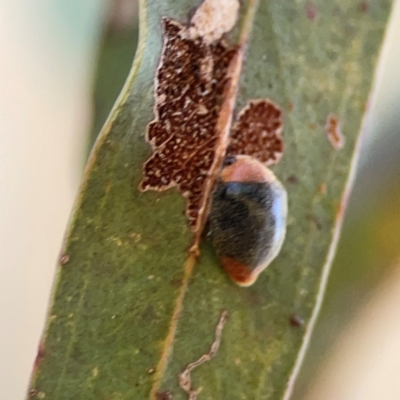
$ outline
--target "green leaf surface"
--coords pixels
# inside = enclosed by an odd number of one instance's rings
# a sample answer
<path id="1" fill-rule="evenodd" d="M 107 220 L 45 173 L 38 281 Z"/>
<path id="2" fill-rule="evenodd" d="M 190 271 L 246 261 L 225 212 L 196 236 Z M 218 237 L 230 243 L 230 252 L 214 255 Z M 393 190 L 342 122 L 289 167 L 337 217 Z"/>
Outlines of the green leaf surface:
<path id="1" fill-rule="evenodd" d="M 279 256 L 249 289 L 235 286 L 223 272 L 207 239 L 202 242 L 200 258 L 189 277 L 184 269 L 193 237 L 184 214 L 185 200 L 173 189 L 160 193 L 138 191 L 143 164 L 152 152 L 144 137 L 147 123 L 153 118 L 153 82 L 162 46 L 161 19 L 164 15 L 187 23 L 189 13 L 199 2 L 188 0 L 155 0 L 141 3 L 139 46 L 129 78 L 91 154 L 81 191 L 63 249 L 64 261 L 60 267 L 41 352 L 32 382 L 30 398 L 58 400 L 83 399 L 87 400 L 148 399 L 151 391 L 170 392 L 174 399 L 187 399 L 187 394 L 179 387 L 177 375 L 210 349 L 221 310 L 226 309 L 229 315 L 216 357 L 192 372 L 192 385 L 201 391 L 198 399 L 280 399 L 288 396 L 315 318 L 338 236 L 349 179 L 353 170 L 355 149 L 390 8 L 390 0 L 358 3 L 350 0 L 277 2 L 262 0 L 258 3 L 240 82 L 236 108 L 240 109 L 248 100 L 269 97 L 284 110 L 285 154 L 273 170 L 287 188 L 289 199 L 289 218 L 286 240 Z M 345 139 L 345 148 L 336 151 L 326 138 L 325 125 L 329 113 L 338 116 Z M 179 296 L 184 299 L 178 321 L 173 318 Z M 305 322 L 301 327 L 289 321 L 295 314 Z M 166 363 L 162 371 L 158 367 L 164 354 Z"/>

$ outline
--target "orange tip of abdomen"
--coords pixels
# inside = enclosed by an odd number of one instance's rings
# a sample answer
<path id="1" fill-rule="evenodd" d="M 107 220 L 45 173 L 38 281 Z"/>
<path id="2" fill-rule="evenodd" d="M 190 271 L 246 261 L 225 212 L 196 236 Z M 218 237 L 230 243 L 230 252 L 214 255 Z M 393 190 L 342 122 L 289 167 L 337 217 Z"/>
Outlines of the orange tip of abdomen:
<path id="1" fill-rule="evenodd" d="M 232 280 L 237 284 L 244 287 L 250 286 L 256 281 L 258 274 L 254 273 L 250 267 L 241 263 L 234 259 L 229 257 L 221 257 L 220 261 L 223 268 L 229 275 Z"/>

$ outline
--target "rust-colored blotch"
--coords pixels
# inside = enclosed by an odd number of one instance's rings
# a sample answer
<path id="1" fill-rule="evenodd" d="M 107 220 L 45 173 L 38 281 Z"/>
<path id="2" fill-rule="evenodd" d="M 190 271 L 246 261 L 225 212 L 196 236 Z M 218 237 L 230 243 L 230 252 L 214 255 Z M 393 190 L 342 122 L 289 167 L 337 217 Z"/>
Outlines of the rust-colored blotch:
<path id="1" fill-rule="evenodd" d="M 345 140 L 341 130 L 339 119 L 334 115 L 330 114 L 327 118 L 326 126 L 325 127 L 327 136 L 329 141 L 335 150 L 339 150 L 343 148 L 345 143 Z"/>

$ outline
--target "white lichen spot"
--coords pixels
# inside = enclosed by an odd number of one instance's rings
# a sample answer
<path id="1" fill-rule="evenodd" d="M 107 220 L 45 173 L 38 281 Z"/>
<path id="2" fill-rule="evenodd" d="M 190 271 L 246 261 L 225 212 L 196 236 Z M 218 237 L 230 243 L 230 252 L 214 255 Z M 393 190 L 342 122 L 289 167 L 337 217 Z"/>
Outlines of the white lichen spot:
<path id="1" fill-rule="evenodd" d="M 130 237 L 135 244 L 141 241 L 142 237 L 140 233 L 131 232 L 128 236 Z"/>
<path id="2" fill-rule="evenodd" d="M 98 375 L 99 371 L 97 367 L 95 367 L 92 371 L 93 378 L 96 378 Z"/>
<path id="3" fill-rule="evenodd" d="M 198 8 L 191 21 L 191 26 L 189 29 L 189 36 L 193 39 L 198 37 L 202 37 L 206 43 L 212 43 L 219 39 L 233 28 L 237 20 L 239 8 L 240 7 L 239 0 L 205 0 Z"/>
<path id="4" fill-rule="evenodd" d="M 154 279 L 154 275 L 150 275 L 146 278 L 149 280 L 150 280 Z"/>
<path id="5" fill-rule="evenodd" d="M 150 367 L 146 369 L 146 372 L 149 374 L 153 374 L 155 372 L 155 368 L 154 367 Z"/>
<path id="6" fill-rule="evenodd" d="M 123 243 L 121 239 L 122 238 L 116 237 L 111 237 L 110 239 L 119 247 L 121 247 Z"/>
<path id="7" fill-rule="evenodd" d="M 42 399 L 44 399 L 46 397 L 46 393 L 42 392 L 40 392 L 37 394 L 37 398 Z"/>

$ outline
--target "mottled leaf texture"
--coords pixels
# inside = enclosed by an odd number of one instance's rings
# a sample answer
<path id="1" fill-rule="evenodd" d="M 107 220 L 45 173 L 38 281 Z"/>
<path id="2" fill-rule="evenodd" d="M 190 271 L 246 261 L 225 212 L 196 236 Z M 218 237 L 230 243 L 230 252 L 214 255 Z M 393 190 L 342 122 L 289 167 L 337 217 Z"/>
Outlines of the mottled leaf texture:
<path id="1" fill-rule="evenodd" d="M 227 152 L 227 156 L 244 155 L 248 155 L 256 158 L 266 165 L 276 164 L 281 158 L 283 154 L 283 142 L 281 135 L 283 124 L 282 112 L 280 108 L 267 99 L 261 100 L 252 100 L 241 110 L 238 120 L 234 125 L 231 132 L 230 143 Z"/>
<path id="2" fill-rule="evenodd" d="M 218 140 L 216 128 L 223 101 L 224 88 L 228 84 L 227 69 L 236 51 L 221 40 L 210 46 L 200 37 L 195 40 L 189 39 L 187 32 L 188 28 L 168 19 L 163 19 L 165 39 L 161 61 L 157 72 L 156 89 L 156 119 L 148 125 L 146 138 L 153 147 L 154 153 L 144 166 L 144 178 L 140 186 L 142 190 L 164 190 L 176 185 L 183 195 L 188 198 L 188 216 L 195 226 L 205 181 L 214 160 L 214 155 Z"/>
<path id="3" fill-rule="evenodd" d="M 242 122 L 267 135 L 273 133 L 277 140 L 270 150 L 279 163 L 270 167 L 286 187 L 289 199 L 289 218 L 286 240 L 280 254 L 253 286 L 245 289 L 234 285 L 223 272 L 206 237 L 202 240 L 199 259 L 188 269 L 188 251 L 194 239 L 185 214 L 186 201 L 174 186 L 164 191 L 139 191 L 144 165 L 161 143 L 147 143 L 147 125 L 158 118 L 155 112 L 154 84 L 163 44 L 163 17 L 186 24 L 200 2 L 192 0 L 142 0 L 140 15 L 140 42 L 132 69 L 122 93 L 102 131 L 89 160 L 82 187 L 64 245 L 45 333 L 38 356 L 28 397 L 32 399 L 72 400 L 188 399 L 188 394 L 180 386 L 178 376 L 190 372 L 190 391 L 200 399 L 288 399 L 317 314 L 336 244 L 354 166 L 356 145 L 391 4 L 390 0 L 359 2 L 351 0 L 317 1 L 242 1 L 237 24 L 225 40 L 233 45 L 238 44 L 246 22 L 251 24 L 237 92 L 231 147 L 241 147 L 238 126 Z M 270 129 L 265 130 L 250 121 L 258 113 L 245 113 L 261 99 L 269 99 L 263 106 L 271 105 Z M 196 118 L 203 124 L 204 107 L 199 107 Z M 218 322 L 223 309 L 227 318 L 223 325 Z M 211 69 L 208 63 L 200 63 L 203 72 Z M 285 143 L 283 156 L 281 134 Z M 250 143 L 252 129 L 247 132 Z"/>

